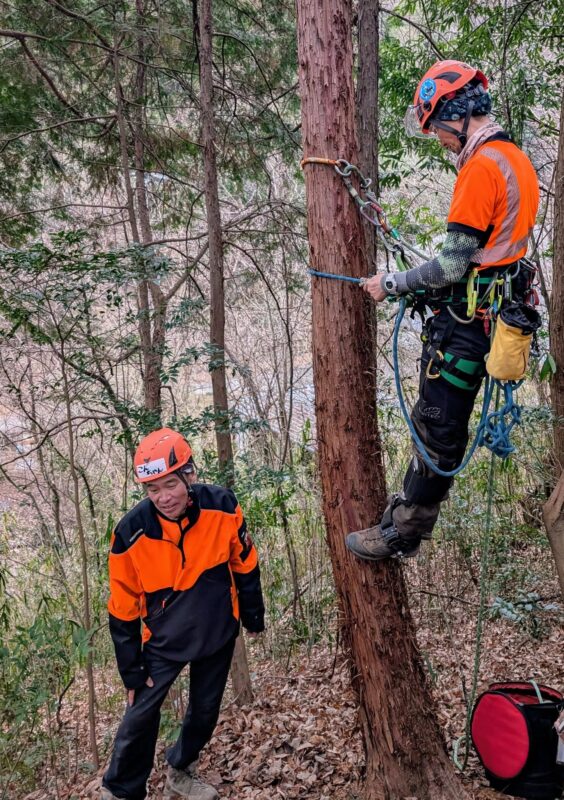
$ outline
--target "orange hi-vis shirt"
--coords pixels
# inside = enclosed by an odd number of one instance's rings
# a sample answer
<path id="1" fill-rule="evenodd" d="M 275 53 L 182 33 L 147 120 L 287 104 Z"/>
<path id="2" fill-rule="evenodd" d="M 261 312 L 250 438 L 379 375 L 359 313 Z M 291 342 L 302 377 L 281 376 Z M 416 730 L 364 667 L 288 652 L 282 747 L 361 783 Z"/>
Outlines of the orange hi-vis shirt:
<path id="1" fill-rule="evenodd" d="M 150 499 L 141 500 L 118 524 L 113 533 L 109 558 L 110 596 L 108 604 L 110 629 L 120 673 L 127 688 L 139 688 L 147 678 L 143 652 L 150 648 L 169 660 L 186 662 L 207 657 L 218 651 L 238 632 L 239 619 L 247 630 L 260 633 L 264 628 L 264 611 L 257 552 L 248 534 L 242 511 L 232 491 L 216 485 L 192 484 L 191 491 L 193 501 L 180 520 L 171 520 L 159 514 Z"/>
<path id="2" fill-rule="evenodd" d="M 513 143 L 506 134 L 501 134 L 483 143 L 460 170 L 455 185 L 449 213 L 447 231 L 459 231 L 481 235 L 480 247 L 472 257 L 472 262 L 480 269 L 511 264 L 526 254 L 529 237 L 532 233 L 539 205 L 539 190 L 537 177 L 534 168 L 526 154 Z"/>

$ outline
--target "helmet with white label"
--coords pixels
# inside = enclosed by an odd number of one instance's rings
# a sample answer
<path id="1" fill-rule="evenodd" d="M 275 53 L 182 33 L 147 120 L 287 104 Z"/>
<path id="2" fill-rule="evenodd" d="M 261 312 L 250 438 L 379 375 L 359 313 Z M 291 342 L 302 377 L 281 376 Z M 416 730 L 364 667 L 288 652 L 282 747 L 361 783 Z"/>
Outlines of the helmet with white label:
<path id="1" fill-rule="evenodd" d="M 189 473 L 195 471 L 191 447 L 185 438 L 179 433 L 169 428 L 161 428 L 144 437 L 137 448 L 134 458 L 135 479 L 140 483 L 146 483 L 174 473 Z"/>

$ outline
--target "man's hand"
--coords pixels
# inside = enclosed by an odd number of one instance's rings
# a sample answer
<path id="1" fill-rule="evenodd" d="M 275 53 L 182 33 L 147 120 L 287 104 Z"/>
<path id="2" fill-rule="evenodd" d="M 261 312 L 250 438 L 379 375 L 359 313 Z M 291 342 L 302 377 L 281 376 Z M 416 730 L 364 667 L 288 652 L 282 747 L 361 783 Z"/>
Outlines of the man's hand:
<path id="1" fill-rule="evenodd" d="M 133 706 L 135 699 L 135 695 L 136 689 L 131 689 L 127 691 L 127 700 L 129 706 Z M 149 687 L 153 687 L 154 683 L 151 677 L 148 677 L 145 683 Z"/>
<path id="2" fill-rule="evenodd" d="M 388 296 L 385 290 L 381 288 L 382 273 L 373 276 L 367 279 L 362 288 L 369 294 L 375 302 L 381 302 Z"/>
<path id="3" fill-rule="evenodd" d="M 249 638 L 256 639 L 260 636 L 260 633 L 256 632 L 246 631 L 246 633 Z"/>

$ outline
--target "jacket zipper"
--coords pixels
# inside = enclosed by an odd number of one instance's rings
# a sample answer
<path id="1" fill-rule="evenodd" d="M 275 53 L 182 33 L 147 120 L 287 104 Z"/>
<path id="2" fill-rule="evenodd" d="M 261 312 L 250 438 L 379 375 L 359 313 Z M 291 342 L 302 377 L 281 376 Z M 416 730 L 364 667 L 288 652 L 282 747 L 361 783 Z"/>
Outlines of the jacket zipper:
<path id="1" fill-rule="evenodd" d="M 180 537 L 177 545 L 181 553 L 182 563 L 182 568 L 184 568 L 186 559 L 183 547 L 184 538 L 190 527 L 182 528 L 181 522 L 177 522 L 180 532 Z"/>

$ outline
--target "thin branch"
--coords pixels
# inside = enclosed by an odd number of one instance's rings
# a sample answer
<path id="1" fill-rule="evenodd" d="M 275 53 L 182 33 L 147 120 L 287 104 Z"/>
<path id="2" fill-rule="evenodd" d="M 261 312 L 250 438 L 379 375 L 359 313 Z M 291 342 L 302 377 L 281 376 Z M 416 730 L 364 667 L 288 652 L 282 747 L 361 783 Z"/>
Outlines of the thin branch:
<path id="1" fill-rule="evenodd" d="M 110 119 L 115 117 L 114 113 L 109 115 L 100 115 L 89 117 L 76 118 L 68 120 L 66 120 L 41 128 L 25 131 L 4 141 L 0 150 L 2 152 L 13 142 L 27 136 L 48 131 L 71 124 L 96 121 L 102 119 Z"/>
<path id="2" fill-rule="evenodd" d="M 404 22 L 418 30 L 427 40 L 431 45 L 431 46 L 440 59 L 444 59 L 446 57 L 439 48 L 427 30 L 412 20 L 386 8 L 380 6 L 381 11 Z"/>
<path id="3" fill-rule="evenodd" d="M 48 73 L 43 67 L 28 46 L 25 39 L 20 39 L 19 42 L 24 52 L 28 58 L 47 83 L 57 98 L 63 105 L 74 113 L 77 117 L 81 117 L 82 113 L 63 96 Z"/>
<path id="4" fill-rule="evenodd" d="M 104 212 L 109 209 L 114 210 L 123 210 L 127 208 L 127 206 L 110 206 L 98 203 L 99 204 L 75 203 L 66 203 L 58 205 L 37 209 L 32 209 L 27 211 L 14 214 L 3 217 L 0 217 L 0 224 L 10 220 L 29 215 L 48 212 L 71 207 L 84 208 L 99 208 L 103 207 Z"/>

